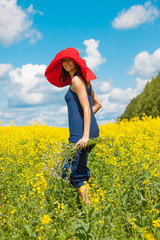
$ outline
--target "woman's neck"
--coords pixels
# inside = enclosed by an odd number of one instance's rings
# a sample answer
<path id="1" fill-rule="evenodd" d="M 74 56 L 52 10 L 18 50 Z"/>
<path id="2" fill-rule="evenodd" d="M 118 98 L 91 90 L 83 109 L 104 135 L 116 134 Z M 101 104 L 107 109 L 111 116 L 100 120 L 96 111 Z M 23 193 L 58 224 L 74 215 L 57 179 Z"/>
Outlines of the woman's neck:
<path id="1" fill-rule="evenodd" d="M 69 71 L 69 73 L 71 77 L 71 80 L 73 78 L 76 71 L 77 70 L 71 70 L 73 71 Z"/>

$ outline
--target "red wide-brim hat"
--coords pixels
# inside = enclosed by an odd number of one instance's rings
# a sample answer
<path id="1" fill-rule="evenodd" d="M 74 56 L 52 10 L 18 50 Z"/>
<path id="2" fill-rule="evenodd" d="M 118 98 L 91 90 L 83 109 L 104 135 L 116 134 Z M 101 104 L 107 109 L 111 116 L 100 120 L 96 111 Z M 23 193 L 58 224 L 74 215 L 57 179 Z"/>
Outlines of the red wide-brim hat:
<path id="1" fill-rule="evenodd" d="M 95 74 L 88 68 L 84 59 L 83 59 L 79 56 L 79 52 L 76 49 L 72 48 L 66 48 L 66 49 L 59 52 L 52 61 L 47 68 L 45 72 L 45 75 L 49 82 L 54 85 L 58 87 L 63 87 L 71 84 L 71 79 L 70 74 L 68 74 L 68 78 L 66 82 L 61 82 L 60 80 L 60 76 L 62 69 L 62 59 L 65 58 L 69 58 L 74 60 L 80 67 L 83 75 L 86 81 L 90 81 L 97 78 L 96 77 Z"/>

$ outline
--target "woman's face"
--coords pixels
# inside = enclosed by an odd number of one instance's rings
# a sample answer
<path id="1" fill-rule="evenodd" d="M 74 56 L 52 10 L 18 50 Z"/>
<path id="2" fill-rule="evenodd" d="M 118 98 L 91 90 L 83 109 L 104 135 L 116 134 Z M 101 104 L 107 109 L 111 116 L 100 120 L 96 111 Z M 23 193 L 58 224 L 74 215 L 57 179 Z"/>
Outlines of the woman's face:
<path id="1" fill-rule="evenodd" d="M 75 70 L 76 69 L 76 65 L 74 61 L 75 60 L 73 60 L 69 58 L 65 58 L 62 60 L 63 66 L 63 67 L 67 72 L 71 72 Z"/>

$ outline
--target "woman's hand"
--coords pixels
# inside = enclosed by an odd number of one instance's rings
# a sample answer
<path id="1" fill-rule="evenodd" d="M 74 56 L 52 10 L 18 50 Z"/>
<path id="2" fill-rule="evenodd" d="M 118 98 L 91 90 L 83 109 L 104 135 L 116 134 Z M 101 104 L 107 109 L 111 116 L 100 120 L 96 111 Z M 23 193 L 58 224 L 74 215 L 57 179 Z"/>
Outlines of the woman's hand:
<path id="1" fill-rule="evenodd" d="M 89 139 L 89 137 L 83 137 L 76 143 L 74 148 L 76 148 L 79 144 L 81 149 L 87 146 L 87 143 Z"/>
<path id="2" fill-rule="evenodd" d="M 92 92 L 91 95 L 92 93 L 92 98 L 93 104 L 92 108 L 94 115 L 102 106 L 102 105 L 98 97 L 93 90 L 92 88 Z"/>

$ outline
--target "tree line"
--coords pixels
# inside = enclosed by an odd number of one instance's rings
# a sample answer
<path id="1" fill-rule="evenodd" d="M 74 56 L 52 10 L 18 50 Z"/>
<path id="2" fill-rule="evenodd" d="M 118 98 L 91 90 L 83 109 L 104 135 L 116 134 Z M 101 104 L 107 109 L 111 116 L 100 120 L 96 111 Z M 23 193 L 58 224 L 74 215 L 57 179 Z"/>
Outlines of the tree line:
<path id="1" fill-rule="evenodd" d="M 133 98 L 126 108 L 124 112 L 119 118 L 120 119 L 129 119 L 129 120 L 134 117 L 137 116 L 141 118 L 143 115 L 144 112 L 146 114 L 144 115 L 155 117 L 160 116 L 160 72 L 159 72 L 156 78 L 152 79 L 152 81 L 147 83 L 142 93 L 137 96 L 138 97 Z"/>

